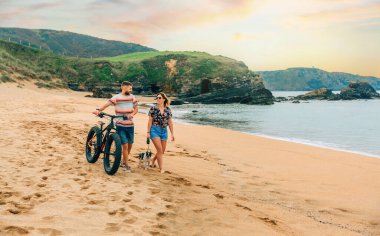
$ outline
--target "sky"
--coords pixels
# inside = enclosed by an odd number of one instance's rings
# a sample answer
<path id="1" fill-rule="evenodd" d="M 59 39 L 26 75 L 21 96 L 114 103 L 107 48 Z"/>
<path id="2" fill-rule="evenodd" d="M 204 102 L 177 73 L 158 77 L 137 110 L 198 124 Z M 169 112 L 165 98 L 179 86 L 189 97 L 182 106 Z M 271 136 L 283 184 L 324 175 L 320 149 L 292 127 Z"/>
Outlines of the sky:
<path id="1" fill-rule="evenodd" d="M 294 67 L 314 67 L 329 71 L 343 72 L 380 77 L 380 0 L 176 0 L 50 0 L 0 0 L 0 27 L 10 27 L 63 30 L 94 36 L 106 39 L 137 43 L 160 50 L 191 51 L 203 51 L 215 55 L 227 56 L 243 62 L 253 71 L 270 70 L 278 70 Z"/>

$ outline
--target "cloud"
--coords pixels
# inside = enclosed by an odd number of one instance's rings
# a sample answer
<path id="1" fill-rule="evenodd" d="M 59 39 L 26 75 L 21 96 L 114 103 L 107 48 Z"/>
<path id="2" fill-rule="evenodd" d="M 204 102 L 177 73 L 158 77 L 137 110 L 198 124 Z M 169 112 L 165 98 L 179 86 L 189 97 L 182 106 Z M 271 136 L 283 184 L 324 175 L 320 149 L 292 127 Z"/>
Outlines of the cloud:
<path id="1" fill-rule="evenodd" d="M 314 23 L 318 25 L 324 24 L 345 23 L 360 22 L 373 19 L 377 19 L 380 20 L 380 2 L 374 2 L 361 5 L 351 5 L 343 7 L 331 9 L 326 10 L 313 13 L 305 14 L 298 16 L 302 21 L 306 23 Z"/>
<path id="2" fill-rule="evenodd" d="M 126 36 L 128 40 L 140 43 L 145 43 L 149 41 L 151 35 L 183 30 L 188 28 L 209 25 L 213 23 L 227 22 L 242 19 L 249 16 L 255 10 L 255 6 L 258 2 L 251 0 L 237 0 L 233 1 L 225 0 L 209 0 L 207 1 L 197 0 L 190 1 L 172 2 L 169 5 L 168 1 L 155 1 L 155 4 L 143 3 L 136 4 L 135 2 L 125 1 L 125 5 L 119 7 L 125 9 L 118 15 L 110 18 L 106 17 L 100 19 L 98 14 L 96 18 L 90 19 L 93 22 L 97 22 L 116 30 L 121 34 Z M 129 4 L 134 4 L 134 8 L 129 8 Z"/>
<path id="3" fill-rule="evenodd" d="M 0 0 L 0 4 L 4 6 L 0 9 L 0 17 L 4 23 L 11 21 L 18 22 L 23 18 L 27 18 L 30 19 L 33 24 L 31 25 L 39 25 L 35 23 L 38 22 L 42 22 L 41 20 L 37 19 L 38 17 L 32 15 L 38 11 L 44 10 L 57 7 L 63 4 L 62 0 L 57 2 L 52 3 L 44 2 L 31 4 L 29 5 L 23 5 L 19 6 L 18 4 L 6 4 L 11 1 L 2 1 Z M 22 19 L 22 23 L 26 23 L 26 25 L 30 25 L 27 21 L 23 20 Z M 4 5 L 2 4 L 5 3 Z"/>

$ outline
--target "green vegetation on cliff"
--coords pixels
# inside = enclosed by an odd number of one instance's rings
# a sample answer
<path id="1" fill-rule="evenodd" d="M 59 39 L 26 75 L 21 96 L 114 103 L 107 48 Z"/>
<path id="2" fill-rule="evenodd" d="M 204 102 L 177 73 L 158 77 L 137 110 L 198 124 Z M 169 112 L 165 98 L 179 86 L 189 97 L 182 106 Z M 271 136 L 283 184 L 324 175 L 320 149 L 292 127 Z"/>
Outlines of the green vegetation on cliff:
<path id="1" fill-rule="evenodd" d="M 337 72 L 328 72 L 315 68 L 290 68 L 285 70 L 271 71 L 264 71 L 258 72 L 262 77 L 266 88 L 273 91 L 303 91 L 316 90 L 322 88 L 327 88 L 333 90 L 341 90 L 346 87 L 352 82 L 367 82 L 376 89 L 380 91 L 380 79 L 375 77 L 354 75 L 352 74 Z"/>
<path id="2" fill-rule="evenodd" d="M 19 43 L 28 46 L 35 48 L 51 51 L 57 54 L 70 56 L 90 58 L 91 57 L 114 56 L 129 53 L 138 52 L 157 51 L 154 49 L 137 44 L 131 43 L 126 43 L 118 41 L 107 40 L 85 35 L 64 31 L 47 30 L 43 29 L 36 30 L 19 28 L 0 28 L 0 40 L 11 41 Z"/>
<path id="3" fill-rule="evenodd" d="M 105 85 L 113 83 L 119 83 L 125 80 L 129 80 L 133 82 L 138 86 L 142 87 L 147 85 L 160 87 L 169 92 L 179 93 L 186 81 L 193 81 L 202 79 L 229 78 L 242 78 L 251 73 L 248 68 L 244 63 L 228 58 L 220 56 L 213 56 L 209 54 L 201 52 L 150 52 L 134 53 L 115 57 L 88 59 L 62 56 L 45 51 L 26 47 L 18 44 L 5 41 L 0 41 L 0 73 L 4 78 L 25 79 L 29 78 L 36 79 L 47 86 L 54 86 L 58 87 L 65 86 L 69 83 L 77 83 L 85 89 L 90 90 L 97 85 Z"/>

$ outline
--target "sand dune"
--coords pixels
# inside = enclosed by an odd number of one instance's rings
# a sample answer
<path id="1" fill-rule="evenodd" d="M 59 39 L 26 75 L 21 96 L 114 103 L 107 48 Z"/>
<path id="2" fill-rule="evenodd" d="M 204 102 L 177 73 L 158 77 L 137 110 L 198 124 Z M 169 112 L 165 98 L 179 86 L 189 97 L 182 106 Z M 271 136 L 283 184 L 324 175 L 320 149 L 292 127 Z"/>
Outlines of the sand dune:
<path id="1" fill-rule="evenodd" d="M 105 174 L 101 157 L 96 164 L 88 164 L 84 155 L 84 143 L 88 131 L 99 119 L 89 113 L 104 103 L 104 99 L 84 98 L 85 93 L 38 89 L 28 84 L 21 88 L 13 84 L 0 84 L 0 118 L 1 122 L 0 141 L 0 235 L 22 234 L 41 235 L 215 235 L 380 235 L 380 159 L 263 138 L 217 128 L 175 124 L 176 142 L 169 142 L 165 160 L 167 173 L 161 175 L 157 169 L 144 170 L 138 167 L 136 155 L 145 149 L 145 140 L 147 115 L 137 114 L 135 144 L 131 158 L 133 173 L 118 172 L 114 177 Z"/>

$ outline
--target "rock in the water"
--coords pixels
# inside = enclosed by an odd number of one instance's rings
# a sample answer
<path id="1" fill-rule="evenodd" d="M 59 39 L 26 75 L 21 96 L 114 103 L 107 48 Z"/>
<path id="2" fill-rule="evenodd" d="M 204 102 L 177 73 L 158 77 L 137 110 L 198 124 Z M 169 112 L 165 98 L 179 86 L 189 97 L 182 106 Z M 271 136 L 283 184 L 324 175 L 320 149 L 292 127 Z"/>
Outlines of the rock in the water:
<path id="1" fill-rule="evenodd" d="M 282 102 L 290 100 L 289 99 L 285 97 L 279 96 L 281 97 L 275 97 L 275 102 Z"/>
<path id="2" fill-rule="evenodd" d="M 344 100 L 363 99 L 370 99 L 374 97 L 380 97 L 380 94 L 376 92 L 376 90 L 370 85 L 366 82 L 351 82 L 348 87 L 344 89 L 340 92 L 340 98 Z"/>
<path id="3" fill-rule="evenodd" d="M 170 105 L 183 105 L 184 103 L 184 101 L 183 100 L 175 99 L 176 100 L 172 100 L 170 103 Z"/>
<path id="4" fill-rule="evenodd" d="M 187 84 L 185 87 L 188 92 L 182 95 L 183 99 L 189 102 L 195 103 L 212 104 L 238 103 L 249 104 L 269 105 L 274 103 L 274 98 L 271 92 L 264 87 L 261 77 L 253 74 L 249 74 L 243 78 L 223 78 L 207 79 L 192 83 Z"/>
<path id="5" fill-rule="evenodd" d="M 333 100 L 336 96 L 337 95 L 333 94 L 331 90 L 326 88 L 320 88 L 322 89 L 315 90 L 307 93 L 303 95 L 296 96 L 294 99 L 299 100 L 310 100 L 314 99 L 323 100 Z"/>

